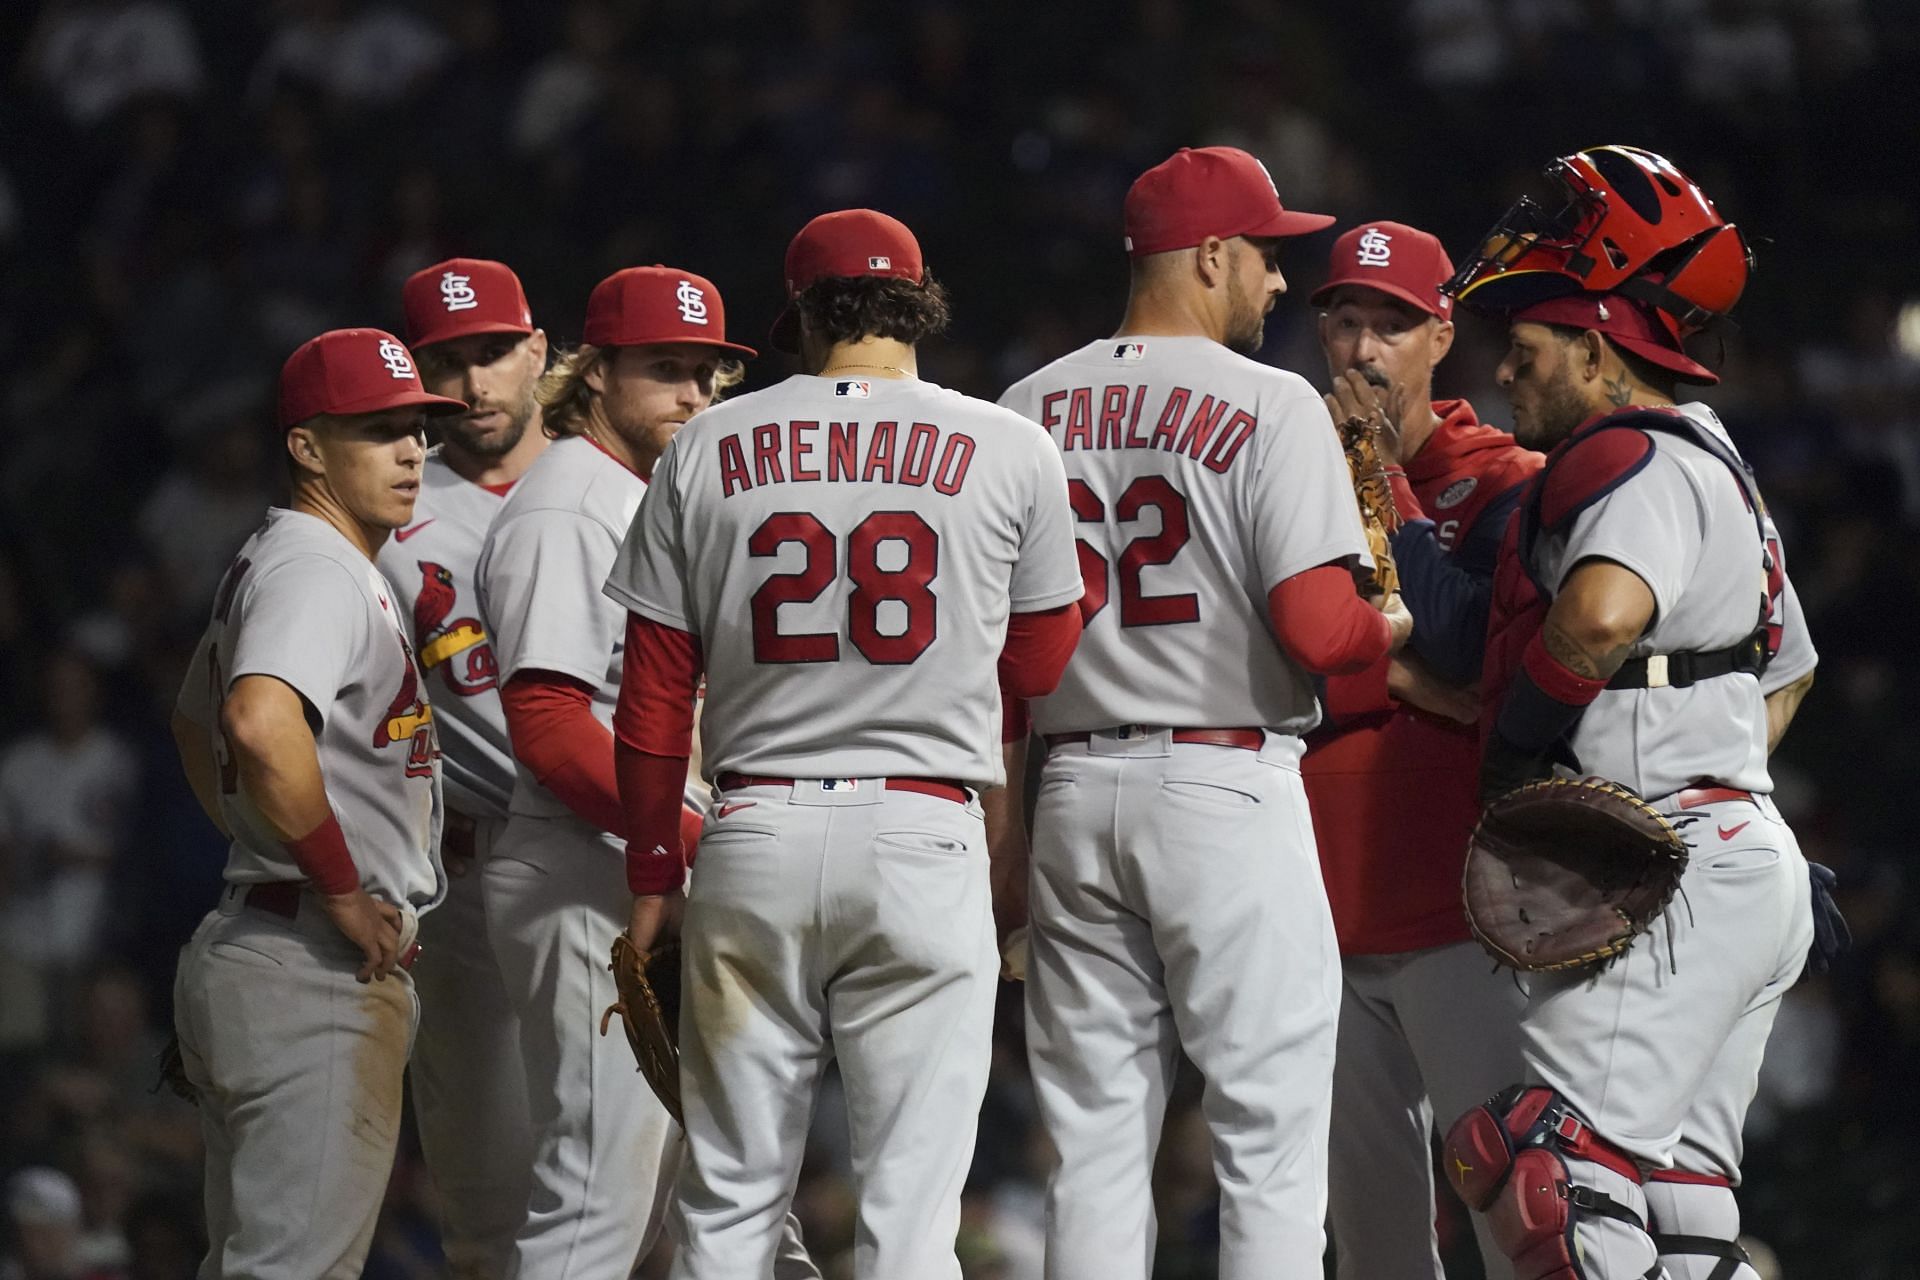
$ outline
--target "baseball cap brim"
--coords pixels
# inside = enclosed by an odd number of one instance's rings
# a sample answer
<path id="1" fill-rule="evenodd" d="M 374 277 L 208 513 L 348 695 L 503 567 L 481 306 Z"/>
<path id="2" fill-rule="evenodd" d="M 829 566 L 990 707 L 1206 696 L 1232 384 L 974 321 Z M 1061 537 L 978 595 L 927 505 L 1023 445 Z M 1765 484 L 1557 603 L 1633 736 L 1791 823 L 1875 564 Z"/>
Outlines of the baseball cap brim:
<path id="1" fill-rule="evenodd" d="M 394 393 L 384 392 L 378 395 L 338 404 L 327 410 L 321 411 L 337 416 L 377 413 L 399 408 L 418 407 L 431 416 L 442 416 L 467 412 L 470 406 L 465 402 L 420 391 L 407 390 Z"/>
<path id="2" fill-rule="evenodd" d="M 523 336 L 530 335 L 533 331 L 532 326 L 521 326 L 496 319 L 475 318 L 437 326 L 425 335 L 412 339 L 408 345 L 414 350 L 465 337 L 482 334 L 515 334 Z"/>
<path id="3" fill-rule="evenodd" d="M 1309 234 L 1328 228 L 1336 222 L 1336 216 L 1293 210 L 1283 209 L 1257 226 L 1235 233 L 1246 237 L 1269 238 L 1291 237 Z"/>
<path id="4" fill-rule="evenodd" d="M 1363 281 L 1351 279 L 1335 279 L 1326 283 L 1309 296 L 1309 304 L 1315 306 L 1325 306 L 1331 301 L 1333 294 L 1342 288 L 1369 290 L 1386 295 L 1405 302 L 1426 313 L 1445 318 L 1439 306 L 1437 292 L 1433 299 L 1423 300 L 1413 291 L 1399 284 L 1386 281 Z"/>

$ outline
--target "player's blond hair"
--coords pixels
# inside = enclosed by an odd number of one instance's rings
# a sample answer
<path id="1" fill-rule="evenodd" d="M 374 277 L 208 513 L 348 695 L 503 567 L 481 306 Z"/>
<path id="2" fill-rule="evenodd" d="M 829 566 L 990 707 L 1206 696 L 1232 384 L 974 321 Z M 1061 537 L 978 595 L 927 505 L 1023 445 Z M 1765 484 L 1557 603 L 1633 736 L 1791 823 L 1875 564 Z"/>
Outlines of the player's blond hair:
<path id="1" fill-rule="evenodd" d="M 593 407 L 599 396 L 586 379 L 591 371 L 604 365 L 611 348 L 582 343 L 558 356 L 537 382 L 534 394 L 542 409 L 542 426 L 548 437 L 561 438 L 584 434 L 591 420 Z M 716 367 L 712 403 L 720 403 L 727 391 L 744 381 L 744 363 L 733 358 L 721 358 Z"/>

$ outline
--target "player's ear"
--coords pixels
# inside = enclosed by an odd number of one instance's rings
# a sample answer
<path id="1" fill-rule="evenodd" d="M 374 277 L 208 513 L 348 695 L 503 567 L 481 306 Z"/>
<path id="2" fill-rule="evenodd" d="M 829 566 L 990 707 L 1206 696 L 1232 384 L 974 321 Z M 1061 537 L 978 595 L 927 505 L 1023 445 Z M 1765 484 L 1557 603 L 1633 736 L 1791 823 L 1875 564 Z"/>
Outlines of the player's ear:
<path id="1" fill-rule="evenodd" d="M 324 463 L 321 455 L 318 437 L 318 419 L 313 419 L 289 429 L 286 436 L 286 448 L 295 478 L 302 474 L 318 475 L 324 473 Z"/>
<path id="2" fill-rule="evenodd" d="M 606 366 L 615 349 L 609 348 L 599 348 L 586 363 L 582 378 L 589 389 L 597 394 L 604 394 L 606 378 Z"/>
<path id="3" fill-rule="evenodd" d="M 1430 363 L 1430 370 L 1438 365 L 1450 351 L 1455 335 L 1455 327 L 1453 322 L 1444 320 L 1434 320 L 1435 328 L 1432 338 L 1432 351 Z"/>
<path id="4" fill-rule="evenodd" d="M 542 372 L 547 367 L 549 352 L 549 340 L 543 329 L 534 329 L 527 339 L 527 349 L 530 358 Z"/>
<path id="5" fill-rule="evenodd" d="M 1207 288 L 1217 287 L 1225 282 L 1231 258 L 1231 248 L 1227 242 L 1216 236 L 1209 236 L 1192 250 L 1196 275 Z"/>

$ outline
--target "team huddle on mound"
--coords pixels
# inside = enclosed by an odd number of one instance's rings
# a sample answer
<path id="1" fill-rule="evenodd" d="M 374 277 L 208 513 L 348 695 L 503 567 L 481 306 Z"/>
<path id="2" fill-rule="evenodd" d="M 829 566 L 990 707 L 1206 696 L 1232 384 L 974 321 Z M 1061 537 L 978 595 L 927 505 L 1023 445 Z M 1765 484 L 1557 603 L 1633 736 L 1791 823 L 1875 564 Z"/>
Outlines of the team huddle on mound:
<path id="1" fill-rule="evenodd" d="M 1320 1277 L 1329 1222 L 1342 1280 L 1442 1275 L 1433 1226 L 1432 1134 L 1492 1276 L 1530 1280 L 1757 1280 L 1737 1240 L 1741 1127 L 1781 995 L 1836 942 L 1837 916 L 1772 802 L 1767 760 L 1812 682 L 1816 658 L 1764 500 L 1723 426 L 1678 384 L 1716 380 L 1684 347 L 1739 300 L 1751 262 L 1743 236 L 1669 160 L 1608 146 L 1553 161 L 1554 201 L 1516 203 L 1458 271 L 1435 236 L 1383 220 L 1341 234 L 1314 304 L 1332 392 L 1252 358 L 1284 290 L 1281 246 L 1334 220 L 1285 208 L 1259 161 L 1216 146 L 1181 150 L 1137 179 L 1123 209 L 1131 291 L 1119 326 L 984 403 L 920 379 L 916 349 L 946 326 L 950 303 L 907 226 L 869 209 L 823 214 L 786 251 L 786 304 L 769 335 L 802 372 L 751 393 L 718 289 L 691 270 L 629 267 L 594 288 L 577 348 L 552 354 L 506 264 L 453 258 L 407 280 L 405 340 L 372 328 L 322 333 L 283 366 L 278 414 L 292 491 L 228 568 L 173 720 L 187 777 L 232 844 L 223 896 L 183 951 L 175 989 L 181 1073 L 207 1136 L 208 1277 L 356 1276 L 365 1260 L 398 1137 L 406 1070 L 456 1277 L 625 1277 L 666 1232 L 688 1280 L 818 1277 L 790 1207 L 824 1068 L 842 1075 L 858 1207 L 852 1266 L 859 1277 L 950 1277 L 1002 978 L 1024 978 L 1029 1068 L 1057 1162 L 1046 1191 L 1046 1274 L 1059 1280 L 1145 1280 L 1156 1252 L 1151 1177 L 1178 1057 L 1199 1069 L 1219 1191 L 1219 1275 L 1237 1280 Z M 1459 304 L 1504 319 L 1511 436 L 1431 392 Z M 1650 895 L 1573 819 L 1616 801 L 1667 880 Z"/>

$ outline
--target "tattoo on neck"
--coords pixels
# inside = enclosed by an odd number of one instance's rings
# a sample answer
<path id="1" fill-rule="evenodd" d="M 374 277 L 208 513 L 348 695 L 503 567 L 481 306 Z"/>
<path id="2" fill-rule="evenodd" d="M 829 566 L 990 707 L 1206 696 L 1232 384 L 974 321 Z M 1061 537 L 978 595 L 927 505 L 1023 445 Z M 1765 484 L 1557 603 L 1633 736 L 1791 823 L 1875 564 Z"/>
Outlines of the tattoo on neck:
<path id="1" fill-rule="evenodd" d="M 1631 648 L 1631 644 L 1621 645 L 1605 652 L 1595 653 L 1588 650 L 1573 637 L 1556 625 L 1548 624 L 1543 628 L 1543 641 L 1549 655 L 1568 670 L 1585 679 L 1594 680 L 1610 678 L 1624 662 Z"/>
<path id="2" fill-rule="evenodd" d="M 1624 407 L 1629 404 L 1632 398 L 1632 388 L 1623 374 L 1620 378 L 1603 377 L 1605 393 L 1609 402 L 1616 408 Z"/>

